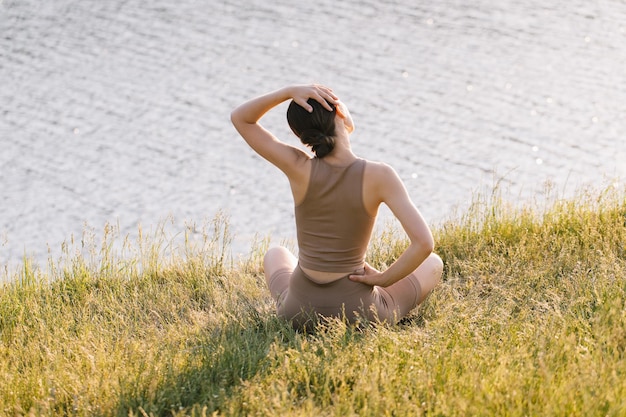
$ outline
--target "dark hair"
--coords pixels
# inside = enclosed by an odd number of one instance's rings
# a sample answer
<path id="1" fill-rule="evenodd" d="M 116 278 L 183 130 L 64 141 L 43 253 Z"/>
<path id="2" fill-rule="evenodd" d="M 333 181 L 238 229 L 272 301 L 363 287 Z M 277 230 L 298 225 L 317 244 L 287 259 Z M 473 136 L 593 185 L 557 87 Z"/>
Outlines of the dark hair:
<path id="1" fill-rule="evenodd" d="M 322 158 L 329 154 L 333 149 L 335 145 L 335 123 L 336 107 L 331 103 L 329 103 L 333 110 L 329 111 L 325 108 L 316 100 L 311 98 L 306 102 L 313 107 L 313 112 L 310 113 L 292 100 L 287 111 L 287 121 L 294 134 L 299 137 L 303 144 L 310 146 L 317 157 Z"/>

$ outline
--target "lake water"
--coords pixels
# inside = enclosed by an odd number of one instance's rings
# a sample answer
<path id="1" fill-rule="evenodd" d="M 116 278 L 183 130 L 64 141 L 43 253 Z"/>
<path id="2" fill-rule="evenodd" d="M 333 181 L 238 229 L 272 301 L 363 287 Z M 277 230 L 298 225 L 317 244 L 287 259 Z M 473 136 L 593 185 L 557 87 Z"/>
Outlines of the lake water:
<path id="1" fill-rule="evenodd" d="M 134 235 L 139 225 L 148 230 L 168 219 L 175 234 L 191 223 L 203 224 L 222 210 L 230 219 L 234 253 L 246 254 L 256 233 L 278 240 L 295 236 L 291 196 L 283 175 L 248 149 L 229 123 L 230 110 L 245 99 L 291 83 L 319 82 L 330 85 L 350 108 L 357 126 L 352 147 L 362 157 L 390 162 L 404 180 L 414 201 L 431 224 L 439 222 L 470 200 L 476 190 L 498 182 L 514 199 L 525 200 L 540 194 L 548 181 L 564 197 L 583 185 L 622 187 L 626 172 L 626 3 L 620 0 L 501 0 L 417 2 L 410 0 L 371 1 L 161 0 L 0 0 L 0 265 L 16 265 L 24 254 L 41 261 L 60 254 L 62 243 L 90 228 L 98 234 L 108 222 L 118 226 L 122 235 Z M 298 144 L 285 124 L 284 105 L 264 118 L 265 125 L 285 140 Z"/>

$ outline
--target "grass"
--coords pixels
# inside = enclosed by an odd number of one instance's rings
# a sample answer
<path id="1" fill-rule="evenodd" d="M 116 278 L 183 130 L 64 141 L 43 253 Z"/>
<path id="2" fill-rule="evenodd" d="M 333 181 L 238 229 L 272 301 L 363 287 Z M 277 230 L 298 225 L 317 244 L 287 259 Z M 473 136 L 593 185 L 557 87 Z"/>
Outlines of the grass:
<path id="1" fill-rule="evenodd" d="M 67 245 L 64 257 L 41 268 L 25 260 L 21 271 L 7 272 L 9 280 L 0 289 L 0 415 L 153 416 L 246 416 L 624 416 L 626 407 L 626 201 L 618 191 L 606 190 L 522 207 L 509 207 L 498 194 L 477 198 L 465 213 L 434 228 L 437 250 L 445 261 L 444 281 L 419 309 L 397 326 L 368 323 L 357 329 L 335 319 L 324 323 L 311 335 L 299 334 L 274 316 L 272 302 L 263 282 L 260 258 L 268 242 L 260 240 L 248 259 L 235 260 L 228 256 L 229 233 L 223 216 L 201 230 L 191 226 L 177 244 L 160 229 L 134 242 L 120 241 L 113 228 L 107 226 L 101 244 L 84 237 L 78 246 Z M 378 267 L 390 264 L 407 243 L 390 228 L 373 241 L 368 261 Z"/>

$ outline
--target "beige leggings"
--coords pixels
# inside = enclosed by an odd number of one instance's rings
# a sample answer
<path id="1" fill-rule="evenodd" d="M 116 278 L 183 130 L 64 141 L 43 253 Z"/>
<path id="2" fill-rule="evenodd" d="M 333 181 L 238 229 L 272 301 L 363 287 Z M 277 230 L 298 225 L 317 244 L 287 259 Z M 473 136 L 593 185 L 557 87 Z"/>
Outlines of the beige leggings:
<path id="1" fill-rule="evenodd" d="M 296 329 L 311 326 L 317 316 L 346 318 L 350 322 L 356 321 L 358 317 L 394 323 L 398 321 L 417 305 L 423 298 L 422 290 L 417 277 L 411 275 L 387 287 L 370 286 L 362 283 L 352 281 L 346 276 L 327 284 L 319 284 L 311 280 L 297 264 L 293 272 L 290 268 L 276 270 L 267 280 L 272 297 L 277 301 L 277 315 L 291 321 Z"/>

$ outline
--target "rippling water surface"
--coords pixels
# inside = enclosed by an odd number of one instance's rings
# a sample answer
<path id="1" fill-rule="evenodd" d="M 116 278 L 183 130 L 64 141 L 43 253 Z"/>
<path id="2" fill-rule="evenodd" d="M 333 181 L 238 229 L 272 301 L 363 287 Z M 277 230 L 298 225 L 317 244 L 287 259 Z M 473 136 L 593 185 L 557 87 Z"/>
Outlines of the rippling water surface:
<path id="1" fill-rule="evenodd" d="M 280 172 L 250 151 L 229 123 L 229 111 L 243 100 L 288 83 L 321 82 L 332 86 L 351 109 L 357 126 L 352 145 L 361 156 L 391 163 L 403 178 L 413 199 L 431 224 L 446 218 L 456 206 L 465 204 L 477 188 L 498 182 L 515 196 L 530 198 L 551 182 L 564 196 L 583 185 L 622 187 L 626 171 L 626 71 L 626 3 L 617 0 L 581 1 L 532 0 L 415 2 L 411 1 L 319 1 L 312 4 L 297 1 L 137 0 L 0 0 L 0 265 L 12 264 L 26 254 L 40 260 L 58 253 L 63 242 L 91 227 L 100 231 L 107 222 L 118 225 L 122 234 L 134 234 L 140 224 L 149 229 L 170 217 L 174 230 L 183 231 L 185 223 L 201 223 L 223 210 L 230 218 L 235 252 L 246 253 L 255 233 L 281 238 L 294 238 L 292 206 L 288 185 Z M 297 144 L 286 126 L 283 107 L 266 117 L 265 124 L 282 138 Z"/>

